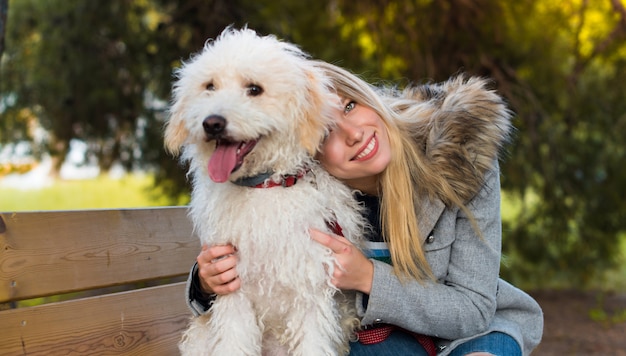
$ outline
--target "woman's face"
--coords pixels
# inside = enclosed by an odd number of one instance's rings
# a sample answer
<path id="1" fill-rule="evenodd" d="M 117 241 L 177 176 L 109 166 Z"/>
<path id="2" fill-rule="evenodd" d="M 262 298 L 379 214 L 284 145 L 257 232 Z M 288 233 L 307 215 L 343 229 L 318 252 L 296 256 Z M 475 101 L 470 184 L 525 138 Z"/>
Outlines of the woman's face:
<path id="1" fill-rule="evenodd" d="M 341 98 L 341 109 L 337 108 L 335 117 L 336 123 L 325 140 L 317 157 L 325 169 L 332 175 L 338 178 L 353 188 L 358 189 L 370 194 L 376 194 L 378 175 L 385 170 L 391 159 L 391 150 L 387 130 L 381 117 L 371 108 L 361 105 L 350 99 Z"/>

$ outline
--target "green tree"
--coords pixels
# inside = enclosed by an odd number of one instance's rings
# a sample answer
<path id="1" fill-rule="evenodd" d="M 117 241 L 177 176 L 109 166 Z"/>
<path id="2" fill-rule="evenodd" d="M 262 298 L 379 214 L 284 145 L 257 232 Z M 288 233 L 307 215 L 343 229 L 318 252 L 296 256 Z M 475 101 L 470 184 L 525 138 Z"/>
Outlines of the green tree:
<path id="1" fill-rule="evenodd" d="M 43 149 L 58 159 L 59 166 L 69 149 L 69 141 L 74 138 L 85 139 L 103 170 L 108 169 L 116 158 L 125 163 L 131 162 L 135 154 L 134 150 L 143 135 L 141 124 L 147 80 L 150 75 L 145 66 L 140 68 L 150 54 L 149 48 L 143 48 L 139 30 L 132 34 L 128 19 L 141 15 L 141 9 L 128 2 L 40 1 L 25 0 L 12 3 L 11 17 L 15 26 L 9 27 L 9 46 L 2 91 L 15 101 L 4 104 L 19 111 L 8 110 L 5 117 L 17 123 L 35 114 L 40 124 L 50 135 L 42 141 Z M 138 26 L 145 27 L 145 23 L 134 21 Z M 6 133 L 16 135 L 15 130 Z M 17 46 L 18 40 L 25 41 Z"/>
<path id="2" fill-rule="evenodd" d="M 515 78 L 519 88 L 510 97 L 518 114 L 519 133 L 509 162 L 505 167 L 505 187 L 523 202 L 531 201 L 508 228 L 511 234 L 504 247 L 511 252 L 513 265 L 510 271 L 527 280 L 531 272 L 542 271 L 543 277 L 583 283 L 599 276 L 597 272 L 614 265 L 619 254 L 619 236 L 626 228 L 623 217 L 626 210 L 624 181 L 626 175 L 624 142 L 626 138 L 626 106 L 619 86 L 626 80 L 626 13 L 623 0 L 601 1 L 547 1 L 526 4 L 512 3 L 509 10 L 512 39 L 518 46 L 510 48 L 515 58 Z"/>

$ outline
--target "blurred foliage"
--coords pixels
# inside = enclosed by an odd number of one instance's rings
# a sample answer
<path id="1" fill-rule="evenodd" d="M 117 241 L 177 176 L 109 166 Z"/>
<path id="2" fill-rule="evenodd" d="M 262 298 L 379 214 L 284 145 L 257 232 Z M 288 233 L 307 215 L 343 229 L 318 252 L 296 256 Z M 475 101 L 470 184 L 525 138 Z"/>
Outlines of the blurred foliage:
<path id="1" fill-rule="evenodd" d="M 140 168 L 155 171 L 160 192 L 176 201 L 188 191 L 183 168 L 162 150 L 162 128 L 168 104 L 173 70 L 228 25 L 247 26 L 298 44 L 313 56 L 347 67 L 373 82 L 397 83 L 439 81 L 461 72 L 493 78 L 494 88 L 505 96 L 516 114 L 515 123 L 518 130 L 502 166 L 504 191 L 522 207 L 505 226 L 504 250 L 507 257 L 503 275 L 514 281 L 531 281 L 540 288 L 542 280 L 559 278 L 585 284 L 616 263 L 619 234 L 625 232 L 624 203 L 626 108 L 622 86 L 626 79 L 626 0 L 480 0 L 365 0 L 361 1 L 148 0 L 91 1 L 83 0 L 9 0 L 8 24 L 1 71 L 0 92 L 0 142 L 31 141 L 33 155 L 51 154 L 60 166 L 72 139 L 82 139 L 90 145 L 89 155 L 105 170 L 117 161 L 129 169 Z"/>

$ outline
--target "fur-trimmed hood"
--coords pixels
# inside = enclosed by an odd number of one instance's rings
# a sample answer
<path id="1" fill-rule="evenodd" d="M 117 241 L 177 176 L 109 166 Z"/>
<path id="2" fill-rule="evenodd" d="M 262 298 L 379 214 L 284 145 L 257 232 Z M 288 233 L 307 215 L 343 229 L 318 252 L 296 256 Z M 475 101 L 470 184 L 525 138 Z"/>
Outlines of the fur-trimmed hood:
<path id="1" fill-rule="evenodd" d="M 436 196 L 447 205 L 453 204 L 444 192 L 446 186 L 450 187 L 461 201 L 467 202 L 475 196 L 483 184 L 486 173 L 497 165 L 499 155 L 510 136 L 513 129 L 511 122 L 512 114 L 501 97 L 492 90 L 487 88 L 488 81 L 481 78 L 459 76 L 442 83 L 409 87 L 399 93 L 400 99 L 391 101 L 393 109 L 400 113 L 403 121 L 400 128 L 409 132 L 420 150 L 424 161 L 423 165 L 429 173 L 419 178 L 419 191 L 432 199 Z"/>

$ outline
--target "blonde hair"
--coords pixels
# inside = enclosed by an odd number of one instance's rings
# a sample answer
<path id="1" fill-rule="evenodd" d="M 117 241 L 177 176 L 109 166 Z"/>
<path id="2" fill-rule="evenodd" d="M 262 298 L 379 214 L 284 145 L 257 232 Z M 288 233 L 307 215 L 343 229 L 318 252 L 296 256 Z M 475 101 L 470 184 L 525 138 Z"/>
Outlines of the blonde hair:
<path id="1" fill-rule="evenodd" d="M 377 188 L 381 203 L 381 225 L 383 238 L 388 244 L 395 274 L 401 278 L 412 277 L 419 281 L 423 281 L 434 278 L 430 267 L 425 257 L 422 245 L 423 238 L 418 227 L 419 199 L 424 193 L 431 199 L 438 197 L 449 206 L 456 205 L 471 217 L 471 213 L 464 205 L 463 199 L 458 196 L 452 186 L 425 161 L 424 153 L 416 143 L 415 137 L 423 136 L 423 125 L 415 125 L 415 121 L 410 118 L 416 114 L 410 111 L 417 99 L 410 91 L 400 92 L 387 88 L 376 88 L 352 73 L 342 68 L 319 60 L 318 64 L 330 78 L 332 84 L 338 95 L 354 100 L 359 104 L 369 107 L 381 117 L 388 133 L 392 157 L 388 166 L 380 175 Z M 434 191 L 421 189 L 422 186 L 435 187 Z M 478 231 L 476 224 L 472 221 L 474 227 Z"/>

